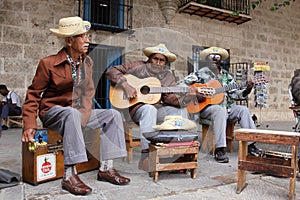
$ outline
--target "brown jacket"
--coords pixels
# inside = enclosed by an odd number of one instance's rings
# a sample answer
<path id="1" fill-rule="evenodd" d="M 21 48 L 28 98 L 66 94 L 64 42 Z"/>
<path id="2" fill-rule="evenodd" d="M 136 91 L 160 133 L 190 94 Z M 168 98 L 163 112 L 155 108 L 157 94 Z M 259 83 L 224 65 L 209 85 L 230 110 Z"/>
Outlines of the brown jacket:
<path id="1" fill-rule="evenodd" d="M 40 60 L 34 77 L 32 83 L 28 88 L 25 101 L 23 105 L 23 110 L 24 130 L 31 128 L 37 128 L 36 117 L 37 119 L 37 113 L 42 121 L 46 111 L 55 105 L 59 105 L 64 107 L 71 106 L 77 108 L 82 114 L 82 125 L 84 127 L 90 116 L 92 105 L 92 99 L 95 93 L 93 80 L 92 79 L 92 69 L 93 63 L 90 57 L 84 54 L 83 70 L 84 68 L 84 80 L 79 85 L 74 88 L 73 87 L 72 73 L 71 66 L 68 62 L 65 49 L 63 48 L 55 55 L 49 56 Z M 73 101 L 76 99 L 81 99 L 78 101 Z"/>
<path id="2" fill-rule="evenodd" d="M 136 76 L 136 77 L 141 79 L 151 77 L 155 77 L 159 79 L 162 87 L 166 87 L 175 86 L 176 84 L 175 78 L 172 73 L 168 70 L 163 71 L 158 74 L 152 71 L 151 68 L 151 64 L 143 61 L 136 61 L 138 62 L 134 62 L 117 66 L 114 66 L 110 67 L 108 71 L 106 72 L 107 78 L 111 83 L 114 86 L 121 78 L 125 74 L 130 74 Z M 176 107 L 181 107 L 180 104 L 184 96 L 180 97 L 179 96 L 174 94 L 175 93 L 163 93 L 162 96 L 161 101 L 153 105 L 158 108 L 163 106 L 164 105 L 170 105 Z M 137 110 L 137 109 L 143 105 L 143 103 L 139 103 L 134 105 L 129 108 L 130 114 L 132 117 Z"/>

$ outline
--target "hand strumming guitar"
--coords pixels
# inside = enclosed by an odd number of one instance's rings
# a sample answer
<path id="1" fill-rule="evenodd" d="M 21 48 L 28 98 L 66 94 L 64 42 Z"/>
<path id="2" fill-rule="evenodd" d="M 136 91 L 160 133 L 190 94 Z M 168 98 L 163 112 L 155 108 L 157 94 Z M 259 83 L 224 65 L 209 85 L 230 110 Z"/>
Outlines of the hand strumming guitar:
<path id="1" fill-rule="evenodd" d="M 121 87 L 125 93 L 128 99 L 133 99 L 137 97 L 137 93 L 136 89 L 129 84 L 128 83 L 127 81 L 123 81 L 125 82 L 121 83 Z"/>
<path id="2" fill-rule="evenodd" d="M 203 94 L 198 92 L 198 88 L 196 87 L 191 87 L 191 89 L 194 93 L 195 94 L 197 99 L 199 103 L 204 102 L 206 100 L 206 96 Z"/>
<path id="3" fill-rule="evenodd" d="M 195 95 L 197 99 L 200 103 L 205 101 L 206 99 L 205 95 L 201 93 L 198 92 L 197 89 L 198 91 L 197 87 L 190 87 L 191 90 L 187 93 L 186 94 L 184 100 L 184 102 L 188 102 L 192 101 L 195 97 Z"/>
<path id="4" fill-rule="evenodd" d="M 200 101 L 200 103 L 205 101 L 206 99 L 205 95 L 201 93 L 198 93 L 197 91 L 196 96 L 199 103 Z"/>

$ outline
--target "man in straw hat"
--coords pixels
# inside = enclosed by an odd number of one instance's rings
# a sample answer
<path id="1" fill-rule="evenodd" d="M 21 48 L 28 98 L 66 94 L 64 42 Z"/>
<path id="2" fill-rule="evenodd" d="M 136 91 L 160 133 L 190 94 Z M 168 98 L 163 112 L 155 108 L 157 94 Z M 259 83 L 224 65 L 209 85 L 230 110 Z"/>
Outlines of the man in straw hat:
<path id="1" fill-rule="evenodd" d="M 175 78 L 167 67 L 168 63 L 174 62 L 176 59 L 176 55 L 170 52 L 165 45 L 161 43 L 155 46 L 144 48 L 143 53 L 148 57 L 147 61 L 137 61 L 109 68 L 106 74 L 108 79 L 113 86 L 121 87 L 129 100 L 134 100 L 137 96 L 137 92 L 134 83 L 129 84 L 124 74 L 130 74 L 136 76 L 137 78 L 144 79 L 150 77 L 154 77 L 160 80 L 162 87 L 176 86 Z M 162 93 L 161 101 L 148 104 L 141 102 L 130 106 L 129 111 L 130 115 L 134 122 L 139 123 L 141 140 L 141 158 L 138 167 L 142 170 L 148 171 L 148 157 L 149 151 L 148 147 L 149 141 L 142 134 L 155 131 L 152 126 L 156 125 L 157 121 L 163 121 L 165 116 L 170 115 L 175 115 L 187 118 L 187 113 L 185 108 L 182 108 L 182 103 L 185 97 L 174 93 Z"/>
<path id="2" fill-rule="evenodd" d="M 118 111 L 111 109 L 92 109 L 92 101 L 95 91 L 92 76 L 92 70 L 93 62 L 91 58 L 86 55 L 90 41 L 87 34 L 91 25 L 88 21 L 84 21 L 79 17 L 67 17 L 59 20 L 59 29 L 49 29 L 56 36 L 64 39 L 65 45 L 57 54 L 46 57 L 40 60 L 34 77 L 32 83 L 28 88 L 25 102 L 23 106 L 23 115 L 24 125 L 22 139 L 23 143 L 33 141 L 34 134 L 37 127 L 36 117 L 38 112 L 44 127 L 55 130 L 63 136 L 64 162 L 65 169 L 62 181 L 62 188 L 76 195 L 84 195 L 88 194 L 93 190 L 88 186 L 82 182 L 77 174 L 75 164 L 88 161 L 84 140 L 82 128 L 89 128 L 93 129 L 102 128 L 101 139 L 100 168 L 97 174 L 97 180 L 102 181 L 107 181 L 117 185 L 124 185 L 129 183 L 131 179 L 121 176 L 113 167 L 113 159 L 127 156 L 124 135 L 124 131 L 122 123 L 122 117 Z"/>
<path id="3" fill-rule="evenodd" d="M 234 99 L 242 99 L 246 98 L 251 91 L 253 86 L 253 82 L 247 80 L 246 89 L 237 89 L 228 91 L 225 95 L 224 101 L 219 105 L 210 105 L 200 111 L 200 118 L 208 119 L 213 121 L 213 127 L 215 135 L 216 147 L 214 154 L 216 162 L 225 163 L 229 162 L 229 159 L 226 154 L 226 126 L 227 120 L 232 121 L 239 121 L 242 128 L 248 128 L 255 129 L 256 127 L 252 119 L 249 109 L 245 106 L 238 105 L 234 104 Z M 201 59 L 205 59 L 209 67 L 204 67 L 197 71 L 185 77 L 184 82 L 188 85 L 195 83 L 205 83 L 211 80 L 218 80 L 222 86 L 234 84 L 235 82 L 234 77 L 227 71 L 221 68 L 221 61 L 226 60 L 229 56 L 227 50 L 217 47 L 211 47 L 202 51 L 200 54 Z M 255 143 L 250 143 L 248 149 L 249 153 L 253 155 L 257 155 L 260 151 L 254 144 Z M 205 97 L 203 94 L 201 99 L 198 98 L 198 102 L 200 103 L 205 101 Z"/>

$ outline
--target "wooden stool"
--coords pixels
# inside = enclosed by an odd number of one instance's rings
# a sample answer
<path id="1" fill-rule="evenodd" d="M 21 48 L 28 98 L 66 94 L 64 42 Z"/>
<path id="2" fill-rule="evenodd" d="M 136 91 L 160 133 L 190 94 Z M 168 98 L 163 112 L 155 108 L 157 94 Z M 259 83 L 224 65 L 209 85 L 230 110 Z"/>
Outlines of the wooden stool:
<path id="1" fill-rule="evenodd" d="M 238 163 L 238 180 L 236 193 L 239 194 L 247 186 L 246 181 L 246 171 L 252 171 L 266 173 L 271 173 L 278 176 L 286 177 L 290 177 L 290 181 L 289 200 L 293 199 L 295 190 L 296 173 L 298 165 L 297 158 L 298 160 L 298 148 L 300 137 L 300 133 L 292 132 L 279 131 L 267 130 L 243 129 L 235 130 L 235 139 L 239 140 Z M 292 145 L 291 160 L 289 163 L 277 159 L 249 156 L 248 155 L 248 141 L 257 142 L 285 145 Z"/>
<path id="2" fill-rule="evenodd" d="M 125 135 L 126 147 L 128 154 L 127 159 L 128 163 L 132 163 L 133 155 L 133 147 L 141 146 L 141 143 L 139 138 L 134 138 L 133 136 L 132 129 L 135 128 L 139 128 L 138 124 L 137 124 L 133 122 L 124 122 L 124 129 Z"/>
<path id="3" fill-rule="evenodd" d="M 198 161 L 197 163 L 200 142 L 196 141 L 191 142 L 186 142 L 170 143 L 150 144 L 149 147 L 149 174 L 153 176 L 154 183 L 158 181 L 158 173 L 161 171 L 178 170 L 182 170 L 186 169 L 190 170 L 191 178 L 196 178 L 197 169 Z M 162 158 L 168 156 L 177 156 L 184 156 L 179 159 L 183 161 L 171 159 L 172 162 L 170 162 L 170 158 Z"/>
<path id="4" fill-rule="evenodd" d="M 231 152 L 233 151 L 234 141 L 234 130 L 235 122 L 229 121 L 227 121 L 226 134 L 226 140 L 227 148 L 227 152 Z M 204 140 L 208 133 L 208 132 L 210 125 L 212 125 L 211 121 L 209 120 L 200 119 L 199 122 L 202 126 L 202 144 Z M 215 146 L 212 150 L 213 153 L 215 149 Z M 212 141 L 214 144 L 214 140 Z M 216 145 L 211 145 L 214 146 Z M 214 139 L 214 137 L 212 138 Z"/>

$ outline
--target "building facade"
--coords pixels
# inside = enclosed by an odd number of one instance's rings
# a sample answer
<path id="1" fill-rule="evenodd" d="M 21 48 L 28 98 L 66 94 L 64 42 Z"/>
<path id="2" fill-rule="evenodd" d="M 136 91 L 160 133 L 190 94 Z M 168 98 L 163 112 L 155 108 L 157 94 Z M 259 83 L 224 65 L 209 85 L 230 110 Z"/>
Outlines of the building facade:
<path id="1" fill-rule="evenodd" d="M 288 89 L 294 70 L 300 67 L 300 1 L 292 2 L 290 6 L 284 7 L 276 11 L 269 11 L 275 0 L 264 1 L 254 10 L 250 11 L 250 20 L 239 24 L 217 19 L 184 13 L 178 6 L 184 1 L 172 0 L 123 0 L 118 2 L 129 6 L 120 11 L 123 15 L 122 29 L 114 28 L 115 23 L 119 26 L 120 20 L 117 16 L 107 19 L 107 12 L 103 10 L 104 16 L 97 16 L 101 19 L 111 20 L 112 27 L 94 27 L 91 31 L 91 55 L 94 51 L 95 59 L 99 59 L 95 67 L 94 79 L 99 91 L 107 90 L 107 85 L 99 84 L 102 74 L 109 65 L 131 61 L 139 59 L 145 60 L 146 58 L 142 53 L 143 48 L 161 43 L 165 43 L 169 50 L 176 54 L 179 58 L 170 66 L 179 80 L 188 74 L 188 66 L 193 59 L 194 47 L 204 47 L 217 46 L 230 50 L 230 63 L 245 63 L 264 62 L 270 65 L 268 89 L 268 106 L 264 108 L 258 108 L 254 106 L 254 94 L 250 94 L 248 106 L 252 112 L 261 117 L 261 121 L 278 120 L 294 120 L 292 113 L 289 109 L 290 103 Z M 40 58 L 56 53 L 62 46 L 62 41 L 50 33 L 49 28 L 58 28 L 58 20 L 63 17 L 79 15 L 84 18 L 90 17 L 92 10 L 91 3 L 96 2 L 100 3 L 104 1 L 82 0 L 56 0 L 52 1 L 46 0 L 1 0 L 0 9 L 0 76 L 1 84 L 6 84 L 10 90 L 17 91 L 24 100 L 26 89 L 30 84 Z M 248 74 L 250 78 L 253 73 L 250 68 Z M 108 5 L 100 4 L 104 7 Z M 115 58 L 119 58 L 118 63 Z"/>

